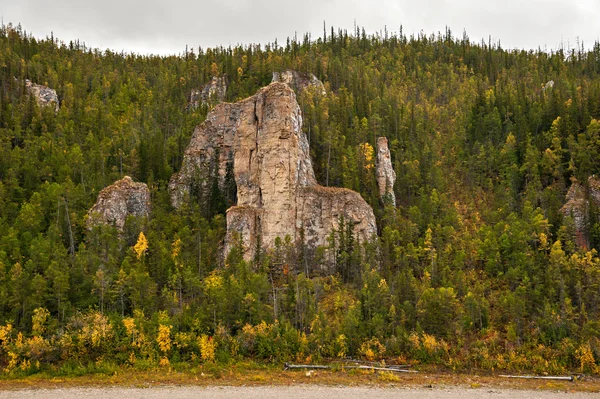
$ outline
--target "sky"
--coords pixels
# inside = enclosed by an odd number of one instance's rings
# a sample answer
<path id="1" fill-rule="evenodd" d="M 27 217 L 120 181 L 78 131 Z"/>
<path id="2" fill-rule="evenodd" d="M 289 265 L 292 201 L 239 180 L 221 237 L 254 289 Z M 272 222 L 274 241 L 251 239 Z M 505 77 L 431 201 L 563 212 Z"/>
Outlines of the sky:
<path id="1" fill-rule="evenodd" d="M 256 43 L 264 44 L 277 39 L 280 44 L 296 33 L 300 39 L 308 31 L 313 38 L 322 37 L 324 20 L 329 33 L 331 26 L 352 31 L 355 23 L 370 33 L 381 31 L 387 26 L 388 32 L 397 32 L 402 24 L 405 35 L 444 32 L 447 25 L 455 36 L 461 37 L 464 30 L 473 41 L 487 40 L 490 36 L 504 48 L 545 49 L 572 48 L 581 43 L 588 48 L 600 39 L 600 0 L 340 0 L 142 0 L 0 0 L 0 16 L 4 23 L 22 24 L 23 29 L 37 37 L 54 36 L 65 42 L 78 39 L 94 48 L 149 54 L 181 54 L 187 46 L 191 48 Z"/>

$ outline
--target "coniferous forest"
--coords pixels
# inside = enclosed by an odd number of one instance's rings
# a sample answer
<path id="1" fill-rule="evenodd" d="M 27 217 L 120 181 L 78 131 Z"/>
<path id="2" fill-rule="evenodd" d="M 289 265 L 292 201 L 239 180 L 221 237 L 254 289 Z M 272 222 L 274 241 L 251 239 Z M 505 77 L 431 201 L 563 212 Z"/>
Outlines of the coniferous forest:
<path id="1" fill-rule="evenodd" d="M 374 360 L 390 358 L 454 370 L 509 370 L 556 373 L 570 371 L 600 373 L 600 213 L 593 201 L 588 200 L 585 231 L 577 230 L 573 216 L 561 211 L 573 181 L 586 186 L 589 177 L 600 172 L 600 44 L 553 50 L 507 50 L 498 42 L 474 42 L 464 33 L 447 32 L 407 37 L 401 30 L 367 35 L 361 27 L 352 32 L 330 29 L 317 39 L 306 35 L 264 45 L 188 49 L 179 56 L 151 56 L 101 51 L 76 41 L 32 37 L 20 26 L 8 25 L 0 28 L 0 371 L 5 375 L 23 375 L 49 370 L 101 367 L 102 363 L 131 367 L 167 367 L 216 362 L 228 365 L 244 359 L 277 363 L 353 357 Z M 313 96 L 307 91 L 298 96 L 317 180 L 321 185 L 354 189 L 372 206 L 377 219 L 378 239 L 365 245 L 357 244 L 344 228 L 331 233 L 336 273 L 324 274 L 318 264 L 306 264 L 299 249 L 285 237 L 248 263 L 238 247 L 223 255 L 226 210 L 231 204 L 217 186 L 174 210 L 166 187 L 172 174 L 177 172 L 195 126 L 207 118 L 208 106 L 186 110 L 189 94 L 216 76 L 228 77 L 227 102 L 246 98 L 271 82 L 272 73 L 288 69 L 315 74 L 325 85 L 327 96 Z M 129 218 L 122 233 L 107 224 L 87 228 L 87 214 L 102 189 L 126 175 L 149 185 L 153 207 L 150 218 Z M 379 136 L 388 137 L 396 178 L 396 207 L 380 203 L 370 151 Z M 61 108 L 40 107 L 25 87 L 25 79 L 57 90 Z"/>

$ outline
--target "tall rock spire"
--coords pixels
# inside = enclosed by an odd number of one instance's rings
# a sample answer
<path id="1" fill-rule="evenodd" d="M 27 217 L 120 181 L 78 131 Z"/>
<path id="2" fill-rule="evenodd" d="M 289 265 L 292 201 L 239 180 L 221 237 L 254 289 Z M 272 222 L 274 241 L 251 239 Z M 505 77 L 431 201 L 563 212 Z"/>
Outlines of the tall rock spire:
<path id="1" fill-rule="evenodd" d="M 178 208 L 190 193 L 195 173 L 204 173 L 211 168 L 218 171 L 223 186 L 228 163 L 233 165 L 233 174 L 237 190 L 237 204 L 227 210 L 227 233 L 225 245 L 226 252 L 231 248 L 238 234 L 241 238 L 246 259 L 252 259 L 257 248 L 273 248 L 277 237 L 284 239 L 287 235 L 296 243 L 302 242 L 311 248 L 328 245 L 327 237 L 338 225 L 341 220 L 350 225 L 357 240 L 363 242 L 370 239 L 376 232 L 375 218 L 371 208 L 358 193 L 346 189 L 321 187 L 317 183 L 310 158 L 308 141 L 302 130 L 302 116 L 294 93 L 288 85 L 276 82 L 264 88 L 253 96 L 233 104 L 219 104 L 209 114 L 206 121 L 196 128 L 190 144 L 185 153 L 181 171 L 173 176 L 169 186 L 173 205 Z"/>
<path id="2" fill-rule="evenodd" d="M 379 194 L 381 199 L 384 204 L 389 203 L 394 206 L 396 206 L 396 200 L 393 187 L 396 179 L 396 175 L 391 162 L 391 157 L 388 145 L 388 139 L 385 137 L 379 137 L 377 140 L 377 157 L 376 172 L 377 182 L 379 189 Z"/>

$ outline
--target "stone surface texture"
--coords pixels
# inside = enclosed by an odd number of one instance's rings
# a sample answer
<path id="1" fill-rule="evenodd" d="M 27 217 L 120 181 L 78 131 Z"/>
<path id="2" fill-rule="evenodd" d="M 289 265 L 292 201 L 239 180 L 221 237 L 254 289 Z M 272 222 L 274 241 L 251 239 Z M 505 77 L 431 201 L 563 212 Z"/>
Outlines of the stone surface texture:
<path id="1" fill-rule="evenodd" d="M 326 92 L 324 85 L 316 76 L 311 73 L 307 74 L 291 70 L 287 70 L 282 72 L 273 72 L 272 82 L 279 82 L 287 84 L 299 95 L 304 90 L 311 90 L 324 96 Z"/>
<path id="2" fill-rule="evenodd" d="M 396 207 L 396 200 L 394 190 L 394 184 L 396 180 L 396 174 L 393 168 L 391 160 L 391 155 L 388 146 L 388 139 L 385 137 L 379 137 L 377 140 L 377 152 L 376 173 L 376 177 L 379 190 L 379 194 L 381 199 L 384 204 L 388 203 Z"/>
<path id="3" fill-rule="evenodd" d="M 553 80 L 551 80 L 547 82 L 544 86 L 544 91 L 547 90 L 552 89 L 554 87 L 555 83 Z"/>
<path id="4" fill-rule="evenodd" d="M 49 106 L 54 108 L 55 112 L 59 112 L 59 100 L 57 94 L 55 90 L 43 85 L 36 84 L 27 79 L 26 78 L 25 83 L 28 92 L 33 95 L 40 107 L 45 107 Z"/>
<path id="5" fill-rule="evenodd" d="M 438 383 L 435 375 L 426 377 L 434 382 L 423 386 L 422 380 L 410 380 L 400 386 L 392 384 L 380 386 L 363 385 L 349 386 L 320 385 L 310 380 L 310 374 L 296 373 L 301 376 L 291 385 L 282 385 L 246 386 L 226 386 L 162 385 L 158 382 L 148 383 L 142 387 L 133 387 L 123 382 L 123 386 L 85 387 L 63 387 L 36 389 L 28 386 L 24 389 L 6 389 L 0 392 L 2 399 L 121 399 L 125 396 L 129 399 L 229 399 L 233 398 L 256 399 L 305 399 L 316 398 L 339 399 L 513 399 L 594 399 L 599 396 L 593 381 L 588 387 L 578 389 L 588 388 L 591 392 L 578 392 L 571 388 L 572 384 L 553 389 L 530 389 L 507 387 L 499 382 L 474 387 L 464 384 L 455 386 Z M 463 377 L 459 377 L 477 380 L 477 376 Z M 578 387 L 586 382 L 577 381 Z M 40 380 L 37 385 L 44 386 Z"/>
<path id="6" fill-rule="evenodd" d="M 209 177 L 213 168 L 218 168 L 218 173 L 222 187 L 227 170 L 228 163 L 233 163 L 233 148 L 237 127 L 238 119 L 243 107 L 236 104 L 222 103 L 215 106 L 213 110 L 209 112 L 205 121 L 195 129 L 190 142 L 184 153 L 184 157 L 180 171 L 171 177 L 169 187 L 172 205 L 176 208 L 180 207 L 191 190 L 194 183 L 198 182 L 202 190 L 208 190 L 209 182 Z"/>
<path id="7" fill-rule="evenodd" d="M 97 201 L 88 213 L 88 228 L 98 224 L 109 224 L 115 226 L 118 230 L 122 230 L 128 216 L 144 217 L 148 217 L 151 210 L 150 193 L 146 183 L 135 183 L 129 176 L 125 176 L 124 178 L 105 188 L 99 193 Z"/>
<path id="8" fill-rule="evenodd" d="M 229 162 L 233 162 L 233 172 L 237 189 L 237 204 L 227 210 L 227 233 L 225 245 L 225 254 L 230 250 L 236 234 L 240 234 L 246 259 L 251 259 L 258 247 L 272 248 L 277 237 L 284 239 L 287 234 L 297 244 L 303 231 L 304 243 L 314 248 L 319 245 L 326 245 L 328 235 L 338 224 L 341 217 L 352 224 L 357 239 L 361 242 L 368 240 L 376 233 L 375 217 L 371 208 L 358 193 L 346 189 L 321 187 L 317 184 L 310 158 L 308 141 L 302 130 L 302 116 L 294 93 L 288 85 L 276 82 L 260 90 L 256 95 L 234 104 L 223 103 L 216 106 L 209 114 L 205 122 L 196 128 L 190 144 L 185 153 L 181 171 L 172 177 L 169 185 L 172 202 L 176 208 L 182 205 L 193 181 L 195 173 L 205 173 L 208 168 L 218 168 L 219 175 L 223 180 Z"/>
<path id="9" fill-rule="evenodd" d="M 600 178 L 599 178 L 594 175 L 588 178 L 588 181 L 589 193 L 592 200 L 597 207 L 600 207 Z"/>
<path id="10" fill-rule="evenodd" d="M 194 89 L 191 91 L 187 108 L 195 110 L 201 105 L 207 105 L 212 106 L 221 102 L 225 99 L 225 97 L 228 85 L 226 76 L 213 76 L 211 80 L 199 89 Z"/>
<path id="11" fill-rule="evenodd" d="M 590 199 L 596 207 L 600 207 L 600 178 L 591 175 L 588 179 L 588 183 L 587 187 L 578 181 L 574 179 L 570 188 L 566 196 L 566 204 L 560 209 L 564 216 L 571 216 L 574 222 L 577 236 L 577 243 L 580 247 L 589 248 L 589 204 Z"/>

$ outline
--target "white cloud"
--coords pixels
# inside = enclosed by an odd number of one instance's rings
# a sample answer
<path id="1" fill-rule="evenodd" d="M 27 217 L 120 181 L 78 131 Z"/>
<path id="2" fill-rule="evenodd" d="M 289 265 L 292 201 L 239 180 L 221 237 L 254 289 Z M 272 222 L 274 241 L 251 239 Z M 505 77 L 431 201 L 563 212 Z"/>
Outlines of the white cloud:
<path id="1" fill-rule="evenodd" d="M 276 37 L 281 42 L 297 33 L 300 37 L 308 30 L 314 38 L 322 35 L 323 21 L 327 21 L 328 31 L 331 25 L 352 31 L 355 20 L 369 32 L 382 30 L 386 25 L 389 31 L 397 31 L 402 24 L 405 33 L 432 32 L 443 32 L 447 25 L 459 37 L 465 29 L 471 39 L 478 41 L 491 35 L 495 40 L 501 40 L 503 47 L 556 49 L 562 42 L 575 45 L 577 37 L 589 47 L 599 38 L 596 23 L 600 16 L 600 6 L 597 0 L 423 0 L 419 2 L 412 0 L 308 0 L 302 1 L 276 0 L 182 0 L 169 2 L 156 0 L 106 0 L 102 2 L 86 0 L 0 0 L 0 14 L 6 22 L 21 23 L 26 30 L 41 38 L 52 33 L 65 42 L 78 39 L 96 47 L 148 53 L 181 53 L 187 44 L 192 47 L 272 42 Z"/>

